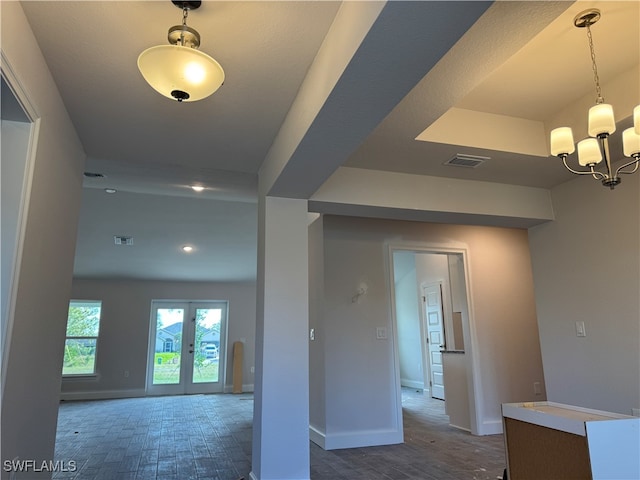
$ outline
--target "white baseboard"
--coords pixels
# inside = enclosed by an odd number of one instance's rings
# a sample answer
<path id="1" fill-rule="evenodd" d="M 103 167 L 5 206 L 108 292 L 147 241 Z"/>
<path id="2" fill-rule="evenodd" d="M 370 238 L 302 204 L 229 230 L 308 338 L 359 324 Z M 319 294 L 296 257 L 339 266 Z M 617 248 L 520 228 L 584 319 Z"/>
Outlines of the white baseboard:
<path id="1" fill-rule="evenodd" d="M 454 428 L 465 431 L 470 433 L 471 431 L 471 429 L 467 427 L 464 427 L 453 424 L 450 423 L 449 425 Z"/>
<path id="2" fill-rule="evenodd" d="M 61 392 L 60 399 L 65 401 L 84 400 L 91 400 L 110 399 L 125 398 L 144 397 L 146 393 L 145 389 L 128 389 L 126 390 L 93 391 L 65 392 Z"/>
<path id="3" fill-rule="evenodd" d="M 498 420 L 489 420 L 482 422 L 480 432 L 479 430 L 478 435 L 486 435 L 503 434 L 503 426 L 502 419 Z"/>
<path id="4" fill-rule="evenodd" d="M 325 433 L 312 426 L 309 426 L 309 436 L 311 441 L 322 448 L 323 449 L 325 449 Z"/>
<path id="5" fill-rule="evenodd" d="M 415 380 L 401 379 L 401 386 L 404 387 L 414 388 L 422 390 L 424 390 L 424 382 L 416 381 Z"/>
<path id="6" fill-rule="evenodd" d="M 404 441 L 402 432 L 397 430 L 373 430 L 369 431 L 345 432 L 337 434 L 323 434 L 324 448 L 326 450 L 375 446 L 398 444 L 403 443 Z"/>

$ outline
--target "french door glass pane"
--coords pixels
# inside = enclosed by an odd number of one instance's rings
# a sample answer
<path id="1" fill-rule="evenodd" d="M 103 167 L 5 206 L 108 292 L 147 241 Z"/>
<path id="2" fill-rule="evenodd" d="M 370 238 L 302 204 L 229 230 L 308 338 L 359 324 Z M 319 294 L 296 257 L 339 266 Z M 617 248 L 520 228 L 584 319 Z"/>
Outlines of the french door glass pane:
<path id="1" fill-rule="evenodd" d="M 219 377 L 219 360 L 220 338 L 222 311 L 220 308 L 197 308 L 195 318 L 195 345 L 193 357 L 193 374 L 192 383 L 217 382 Z"/>
<path id="2" fill-rule="evenodd" d="M 176 384 L 180 383 L 180 368 L 184 315 L 184 309 L 180 308 L 157 308 L 155 349 L 153 373 L 153 384 Z"/>

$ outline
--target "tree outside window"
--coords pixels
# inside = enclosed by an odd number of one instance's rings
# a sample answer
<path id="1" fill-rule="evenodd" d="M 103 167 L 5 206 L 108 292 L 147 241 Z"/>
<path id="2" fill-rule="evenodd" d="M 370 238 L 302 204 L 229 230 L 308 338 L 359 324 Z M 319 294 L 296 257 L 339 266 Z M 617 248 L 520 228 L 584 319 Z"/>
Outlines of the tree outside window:
<path id="1" fill-rule="evenodd" d="M 99 332 L 101 308 L 101 301 L 85 301 L 71 300 L 68 316 L 63 367 L 62 375 L 95 375 L 97 341 Z"/>

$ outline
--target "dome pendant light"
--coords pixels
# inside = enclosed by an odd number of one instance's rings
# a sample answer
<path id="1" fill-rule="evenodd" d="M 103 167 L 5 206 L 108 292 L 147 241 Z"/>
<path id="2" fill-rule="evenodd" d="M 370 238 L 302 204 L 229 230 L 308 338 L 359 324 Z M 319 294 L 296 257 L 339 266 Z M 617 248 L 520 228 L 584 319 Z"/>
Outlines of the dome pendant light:
<path id="1" fill-rule="evenodd" d="M 223 69 L 217 61 L 206 54 L 198 50 L 200 43 L 200 35 L 195 29 L 188 27 L 186 23 L 189 10 L 198 9 L 202 1 L 179 1 L 173 0 L 172 3 L 183 10 L 182 25 L 177 25 L 170 28 L 168 32 L 168 40 L 171 45 L 163 45 L 152 47 L 142 52 L 138 58 L 137 64 L 142 75 L 151 87 L 166 97 L 182 102 L 190 102 L 200 100 L 211 95 L 223 84 L 225 76 Z"/>

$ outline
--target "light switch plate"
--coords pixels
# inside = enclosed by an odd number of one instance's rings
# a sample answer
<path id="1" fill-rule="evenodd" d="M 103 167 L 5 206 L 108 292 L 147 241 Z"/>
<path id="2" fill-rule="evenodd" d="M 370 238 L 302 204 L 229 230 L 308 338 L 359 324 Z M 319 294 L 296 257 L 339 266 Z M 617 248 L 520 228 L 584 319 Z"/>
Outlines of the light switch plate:
<path id="1" fill-rule="evenodd" d="M 576 336 L 581 337 L 586 337 L 586 334 L 585 325 L 584 321 L 577 321 L 575 322 L 576 332 Z"/>

